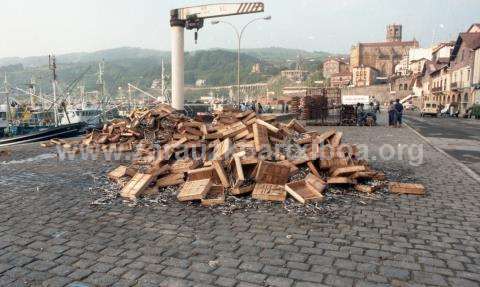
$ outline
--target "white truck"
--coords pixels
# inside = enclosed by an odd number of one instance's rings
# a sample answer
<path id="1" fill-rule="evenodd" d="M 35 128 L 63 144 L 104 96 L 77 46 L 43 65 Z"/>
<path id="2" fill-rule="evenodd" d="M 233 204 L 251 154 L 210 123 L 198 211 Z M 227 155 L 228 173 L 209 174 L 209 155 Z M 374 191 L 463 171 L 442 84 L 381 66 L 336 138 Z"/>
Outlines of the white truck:
<path id="1" fill-rule="evenodd" d="M 352 105 L 363 104 L 367 107 L 372 100 L 373 102 L 373 97 L 366 95 L 342 95 L 342 104 L 345 105 Z"/>

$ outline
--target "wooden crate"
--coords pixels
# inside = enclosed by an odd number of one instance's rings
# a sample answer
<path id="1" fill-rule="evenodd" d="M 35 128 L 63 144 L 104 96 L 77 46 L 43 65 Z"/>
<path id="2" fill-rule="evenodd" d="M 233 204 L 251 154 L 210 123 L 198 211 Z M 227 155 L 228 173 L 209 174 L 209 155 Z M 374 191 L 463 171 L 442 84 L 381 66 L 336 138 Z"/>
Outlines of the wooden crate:
<path id="1" fill-rule="evenodd" d="M 264 161 L 260 161 L 256 169 L 255 180 L 257 183 L 261 183 L 278 184 L 283 185 L 287 183 L 290 172 L 290 167 L 282 164 Z"/>
<path id="2" fill-rule="evenodd" d="M 389 184 L 389 189 L 391 193 L 407 194 L 420 195 L 424 195 L 425 193 L 425 188 L 423 185 L 419 184 L 407 183 L 392 182 L 390 183 Z"/>
<path id="3" fill-rule="evenodd" d="M 201 200 L 207 193 L 212 185 L 212 180 L 210 179 L 201 179 L 203 180 L 188 181 L 185 183 L 180 191 L 177 196 L 178 201 L 184 201 Z"/>
<path id="4" fill-rule="evenodd" d="M 223 186 L 219 185 L 212 185 L 210 189 L 206 194 L 201 200 L 201 205 L 206 206 L 211 206 L 223 204 L 225 201 L 225 191 Z"/>
<path id="5" fill-rule="evenodd" d="M 268 201 L 281 201 L 281 202 L 285 201 L 286 197 L 286 193 L 284 185 L 275 184 L 261 183 L 257 183 L 252 193 L 252 198 Z"/>
<path id="6" fill-rule="evenodd" d="M 304 204 L 308 202 L 319 201 L 323 201 L 324 199 L 323 195 L 310 185 L 304 180 L 300 180 L 302 181 L 297 181 L 289 183 L 285 185 L 285 190 L 297 200 L 302 203 Z"/>

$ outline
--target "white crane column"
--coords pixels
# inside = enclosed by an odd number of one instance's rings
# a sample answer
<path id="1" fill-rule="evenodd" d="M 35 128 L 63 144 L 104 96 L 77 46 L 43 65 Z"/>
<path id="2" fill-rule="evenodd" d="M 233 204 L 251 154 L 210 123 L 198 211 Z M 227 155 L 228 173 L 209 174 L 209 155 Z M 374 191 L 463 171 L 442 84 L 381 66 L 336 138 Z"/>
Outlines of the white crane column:
<path id="1" fill-rule="evenodd" d="M 172 107 L 179 111 L 184 111 L 184 26 L 177 24 L 172 24 L 171 27 L 171 32 L 172 52 L 171 56 L 172 74 Z"/>

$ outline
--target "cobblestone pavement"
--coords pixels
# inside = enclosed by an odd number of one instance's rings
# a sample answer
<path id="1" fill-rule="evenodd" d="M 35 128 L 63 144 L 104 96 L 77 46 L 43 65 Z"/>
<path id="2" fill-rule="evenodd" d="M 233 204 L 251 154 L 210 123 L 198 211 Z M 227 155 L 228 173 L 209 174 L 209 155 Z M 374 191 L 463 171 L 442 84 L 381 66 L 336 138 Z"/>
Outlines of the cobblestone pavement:
<path id="1" fill-rule="evenodd" d="M 424 197 L 388 195 L 384 200 L 364 200 L 364 204 L 347 204 L 337 210 L 335 216 L 301 217 L 284 212 L 281 203 L 274 208 L 247 209 L 226 216 L 205 208 L 179 204 L 132 207 L 122 204 L 91 206 L 93 196 L 89 189 L 96 179 L 95 175 L 103 174 L 117 163 L 98 161 L 59 162 L 47 155 L 54 150 L 41 149 L 36 144 L 11 148 L 12 155 L 0 157 L 0 286 L 307 286 L 480 286 L 480 211 L 479 186 L 451 162 L 428 145 L 424 145 L 424 163 L 419 166 L 410 166 L 407 158 L 373 162 L 374 167 L 386 170 L 388 174 L 402 173 L 404 177 L 425 184 L 429 193 Z M 381 142 L 389 143 L 396 147 L 400 144 L 423 144 L 410 129 L 391 129 L 383 127 L 365 128 L 345 127 L 346 141 L 369 144 L 371 158 L 375 157 Z M 31 159 L 25 162 L 13 160 Z"/>

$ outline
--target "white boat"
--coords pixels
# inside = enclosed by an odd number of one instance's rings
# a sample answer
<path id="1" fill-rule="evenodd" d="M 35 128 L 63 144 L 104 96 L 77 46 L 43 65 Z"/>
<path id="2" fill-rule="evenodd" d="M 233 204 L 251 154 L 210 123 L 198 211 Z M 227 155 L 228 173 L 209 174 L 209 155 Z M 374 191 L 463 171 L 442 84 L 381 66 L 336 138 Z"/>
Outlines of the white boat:
<path id="1" fill-rule="evenodd" d="M 75 109 L 73 108 L 67 109 L 67 113 L 68 117 L 65 115 L 65 111 L 60 113 L 60 124 L 63 125 L 83 122 L 87 124 L 96 126 L 101 123 L 101 117 L 102 111 L 101 109 L 86 107 L 88 108 L 81 108 Z"/>
<path id="2" fill-rule="evenodd" d="M 2 104 L 1 106 L 0 104 L 0 129 L 4 129 L 4 128 L 8 127 L 7 114 L 7 106 L 6 104 Z"/>

